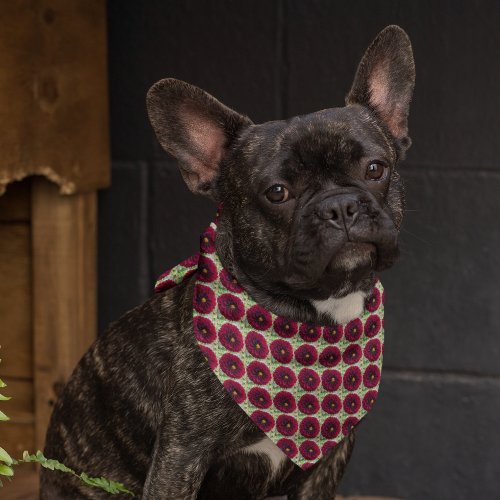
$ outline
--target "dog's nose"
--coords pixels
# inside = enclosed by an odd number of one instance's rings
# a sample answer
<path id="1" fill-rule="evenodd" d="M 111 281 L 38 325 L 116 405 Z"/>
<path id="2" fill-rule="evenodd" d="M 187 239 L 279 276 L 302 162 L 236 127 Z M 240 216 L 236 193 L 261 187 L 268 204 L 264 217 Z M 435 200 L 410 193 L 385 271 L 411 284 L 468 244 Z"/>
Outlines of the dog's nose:
<path id="1" fill-rule="evenodd" d="M 345 229 L 347 230 L 354 225 L 359 213 L 359 204 L 357 196 L 345 194 L 328 197 L 321 201 L 318 205 L 315 212 L 320 219 L 327 220 L 335 227 L 339 229 Z"/>

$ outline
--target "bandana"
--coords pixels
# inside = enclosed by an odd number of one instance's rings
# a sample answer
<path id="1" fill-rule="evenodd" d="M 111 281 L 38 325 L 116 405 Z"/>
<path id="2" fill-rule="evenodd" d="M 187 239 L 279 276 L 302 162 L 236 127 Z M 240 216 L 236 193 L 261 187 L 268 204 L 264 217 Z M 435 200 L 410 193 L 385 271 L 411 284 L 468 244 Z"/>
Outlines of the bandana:
<path id="1" fill-rule="evenodd" d="M 167 271 L 156 281 L 155 292 L 161 292 L 175 286 L 196 273 L 193 301 L 193 329 L 198 345 L 210 368 L 234 400 L 263 432 L 292 460 L 303 469 L 308 468 L 339 443 L 372 407 L 377 397 L 382 367 L 384 294 L 381 282 L 377 282 L 361 316 L 345 324 L 322 325 L 296 322 L 274 314 L 257 303 L 223 267 L 215 250 L 216 223 L 212 223 L 201 236 L 200 252 Z"/>

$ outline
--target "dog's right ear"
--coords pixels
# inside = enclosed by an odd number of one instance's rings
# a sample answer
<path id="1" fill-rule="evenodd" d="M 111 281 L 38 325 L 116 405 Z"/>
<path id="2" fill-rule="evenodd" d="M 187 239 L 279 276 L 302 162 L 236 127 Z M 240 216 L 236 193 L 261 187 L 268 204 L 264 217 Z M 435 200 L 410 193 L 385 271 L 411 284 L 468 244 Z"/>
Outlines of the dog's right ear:
<path id="1" fill-rule="evenodd" d="M 228 148 L 237 137 L 243 128 L 252 124 L 248 118 L 233 111 L 199 88 L 178 80 L 169 78 L 161 80 L 151 87 L 147 95 L 147 106 L 149 118 L 159 141 L 164 149 L 178 159 L 182 175 L 191 192 L 199 193 L 214 197 L 214 184 L 219 172 L 219 166 L 226 153 Z"/>

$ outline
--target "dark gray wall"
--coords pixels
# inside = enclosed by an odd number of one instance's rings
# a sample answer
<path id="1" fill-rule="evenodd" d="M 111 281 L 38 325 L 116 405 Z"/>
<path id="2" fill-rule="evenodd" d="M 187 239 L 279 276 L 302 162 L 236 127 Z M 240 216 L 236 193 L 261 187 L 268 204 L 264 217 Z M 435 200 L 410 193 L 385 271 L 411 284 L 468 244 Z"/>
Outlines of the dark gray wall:
<path id="1" fill-rule="evenodd" d="M 497 149 L 500 145 L 500 3 L 496 1 L 419 0 L 414 2 L 303 0 L 203 1 L 109 0 L 109 63 L 113 168 L 113 187 L 100 194 L 99 218 L 100 328 L 149 296 L 157 274 L 196 250 L 199 232 L 213 215 L 213 206 L 187 192 L 173 162 L 159 148 L 146 119 L 144 100 L 148 87 L 162 77 L 171 76 L 194 83 L 258 122 L 341 105 L 363 51 L 378 31 L 388 24 L 397 23 L 407 30 L 414 45 L 418 81 L 409 125 L 414 144 L 401 170 L 407 183 L 408 210 L 402 237 L 402 256 L 398 265 L 386 274 L 387 304 L 385 370 L 379 402 L 360 429 L 358 443 L 342 489 L 346 493 L 376 494 L 414 499 L 500 498 L 500 327 L 498 322 L 500 263 L 500 164 Z"/>

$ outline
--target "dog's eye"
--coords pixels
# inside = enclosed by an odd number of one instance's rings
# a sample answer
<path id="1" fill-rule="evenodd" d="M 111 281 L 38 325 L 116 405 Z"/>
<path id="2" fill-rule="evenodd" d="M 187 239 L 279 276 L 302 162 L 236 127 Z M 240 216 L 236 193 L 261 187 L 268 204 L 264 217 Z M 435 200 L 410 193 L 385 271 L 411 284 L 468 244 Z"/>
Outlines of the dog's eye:
<path id="1" fill-rule="evenodd" d="M 272 186 L 266 190 L 265 195 L 268 200 L 273 203 L 281 203 L 286 202 L 289 198 L 289 192 L 285 185 L 277 184 Z"/>
<path id="2" fill-rule="evenodd" d="M 385 175 L 386 171 L 388 167 L 384 163 L 380 161 L 372 161 L 367 167 L 366 171 L 365 178 L 369 180 L 375 180 L 377 181 L 382 179 Z"/>

